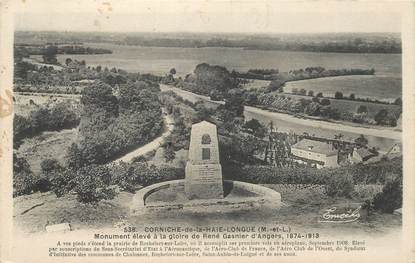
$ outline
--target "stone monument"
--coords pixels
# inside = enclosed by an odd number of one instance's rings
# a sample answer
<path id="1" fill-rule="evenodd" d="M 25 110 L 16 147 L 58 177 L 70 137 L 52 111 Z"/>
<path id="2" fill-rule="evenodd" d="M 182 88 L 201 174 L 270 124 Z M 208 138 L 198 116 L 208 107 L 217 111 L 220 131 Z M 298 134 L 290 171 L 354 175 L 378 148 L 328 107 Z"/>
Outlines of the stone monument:
<path id="1" fill-rule="evenodd" d="M 224 198 L 222 171 L 219 159 L 219 151 L 216 125 L 203 120 L 202 122 L 192 125 L 188 159 L 185 171 L 185 193 L 188 199 L 211 199 Z"/>

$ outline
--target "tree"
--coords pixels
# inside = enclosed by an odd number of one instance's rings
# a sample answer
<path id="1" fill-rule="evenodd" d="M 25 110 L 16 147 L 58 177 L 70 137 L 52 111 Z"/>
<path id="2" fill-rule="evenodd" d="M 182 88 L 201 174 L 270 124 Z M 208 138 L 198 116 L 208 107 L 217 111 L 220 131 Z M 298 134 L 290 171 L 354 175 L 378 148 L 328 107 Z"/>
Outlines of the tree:
<path id="1" fill-rule="evenodd" d="M 212 66 L 206 63 L 201 64 L 197 65 L 194 71 L 194 79 L 193 83 L 196 84 L 195 89 L 197 93 L 209 95 L 211 90 L 216 90 L 220 93 L 225 95 L 228 91 L 232 89 L 237 88 L 237 82 L 235 78 L 230 75 L 229 71 L 225 67 L 219 66 Z"/>
<path id="2" fill-rule="evenodd" d="M 299 94 L 302 95 L 306 95 L 307 93 L 307 91 L 306 90 L 302 88 L 301 90 L 300 88 Z"/>
<path id="3" fill-rule="evenodd" d="M 175 158 L 175 153 L 173 145 L 171 143 L 169 144 L 165 147 L 164 148 L 164 157 L 167 162 L 170 162 L 174 160 Z"/>
<path id="4" fill-rule="evenodd" d="M 322 98 L 324 99 L 321 99 L 320 104 L 324 106 L 327 106 L 331 104 L 330 100 L 326 98 Z"/>
<path id="5" fill-rule="evenodd" d="M 72 59 L 70 58 L 66 58 L 65 63 L 66 66 L 70 66 L 68 65 L 72 63 Z"/>
<path id="6" fill-rule="evenodd" d="M 29 194 L 37 190 L 36 187 L 38 179 L 33 173 L 30 168 L 30 166 L 26 159 L 19 157 L 14 153 L 13 156 L 13 197 L 17 196 Z"/>
<path id="7" fill-rule="evenodd" d="M 402 197 L 403 193 L 402 188 L 402 180 L 400 177 L 396 177 L 391 181 L 387 182 L 384 186 L 381 193 L 379 193 L 374 197 L 373 204 L 375 209 L 381 211 L 385 213 L 393 213 L 394 210 L 402 207 Z"/>
<path id="8" fill-rule="evenodd" d="M 44 63 L 49 64 L 57 64 L 57 60 L 56 56 L 58 52 L 58 47 L 53 45 L 51 45 L 47 47 L 44 53 L 43 58 Z"/>
<path id="9" fill-rule="evenodd" d="M 355 143 L 361 147 L 363 147 L 367 146 L 368 142 L 368 141 L 364 136 L 362 133 L 358 138 L 355 139 Z"/>
<path id="10" fill-rule="evenodd" d="M 320 112 L 320 107 L 319 103 L 313 102 L 308 105 L 307 105 L 305 109 L 305 113 L 308 115 L 314 116 L 318 116 Z"/>
<path id="11" fill-rule="evenodd" d="M 312 96 L 314 96 L 314 92 L 311 90 L 308 91 L 308 96 L 314 97 Z"/>
<path id="12" fill-rule="evenodd" d="M 85 165 L 86 165 L 85 160 L 82 155 L 82 153 L 77 144 L 76 143 L 72 143 L 70 147 L 68 149 L 65 157 L 66 165 L 69 169 L 73 169 L 76 170 Z"/>
<path id="13" fill-rule="evenodd" d="M 56 159 L 44 159 L 41 163 L 41 174 L 43 178 L 42 178 L 44 182 L 44 188 L 48 190 L 50 189 L 54 192 L 59 196 L 59 192 L 66 192 L 62 189 L 58 188 L 66 187 L 66 183 L 62 184 L 56 184 L 57 182 L 57 178 L 63 177 L 64 169 L 59 163 Z"/>
<path id="14" fill-rule="evenodd" d="M 266 131 L 266 130 L 265 126 L 260 123 L 257 119 L 254 118 L 250 120 L 246 122 L 245 122 L 244 126 L 245 128 L 250 130 L 252 134 L 253 134 L 257 137 L 261 138 L 265 137 Z"/>
<path id="15" fill-rule="evenodd" d="M 320 103 L 320 99 L 317 97 L 313 97 L 312 100 L 312 102 L 319 103 Z"/>
<path id="16" fill-rule="evenodd" d="M 381 109 L 374 117 L 375 122 L 378 124 L 384 124 L 388 115 L 388 111 L 385 109 Z"/>
<path id="17" fill-rule="evenodd" d="M 272 80 L 269 84 L 267 88 L 270 91 L 277 91 L 282 92 L 283 90 L 283 86 L 284 88 L 285 81 L 280 79 L 276 79 L 278 80 Z"/>
<path id="18" fill-rule="evenodd" d="M 197 103 L 195 106 L 196 113 L 196 117 L 197 121 L 200 121 L 207 120 L 211 117 L 212 111 L 207 108 L 203 103 Z"/>
<path id="19" fill-rule="evenodd" d="M 401 107 L 402 103 L 402 99 L 400 97 L 396 99 L 395 98 L 394 104 L 396 105 L 400 105 Z"/>
<path id="20" fill-rule="evenodd" d="M 171 68 L 169 72 L 170 72 L 171 75 L 175 75 L 176 73 L 176 69 L 175 68 Z"/>
<path id="21" fill-rule="evenodd" d="M 230 111 L 235 117 L 238 116 L 243 116 L 244 106 L 243 91 L 240 89 L 233 89 L 229 91 L 229 95 L 227 99 L 225 101 L 224 109 Z"/>
<path id="22" fill-rule="evenodd" d="M 111 179 L 109 171 L 107 167 L 103 165 L 90 165 L 80 168 L 76 173 L 76 184 L 74 189 L 77 194 L 77 201 L 84 203 L 96 203 L 100 201 L 115 198 L 116 192 L 110 187 Z"/>
<path id="23" fill-rule="evenodd" d="M 349 96 L 350 101 L 351 100 L 355 100 L 355 94 L 353 93 L 352 92 Z"/>
<path id="24" fill-rule="evenodd" d="M 357 109 L 357 113 L 359 114 L 364 113 L 368 113 L 368 110 L 366 105 L 360 105 Z"/>
<path id="25" fill-rule="evenodd" d="M 91 115 L 97 112 L 103 112 L 107 118 L 114 117 L 118 116 L 118 103 L 117 99 L 113 94 L 111 86 L 102 82 L 98 81 L 87 87 L 83 89 L 82 93 L 81 102 L 84 108 L 83 111 L 86 115 Z"/>
<path id="26" fill-rule="evenodd" d="M 336 92 L 335 93 L 335 97 L 334 95 L 335 99 L 343 99 L 343 93 L 338 91 Z"/>

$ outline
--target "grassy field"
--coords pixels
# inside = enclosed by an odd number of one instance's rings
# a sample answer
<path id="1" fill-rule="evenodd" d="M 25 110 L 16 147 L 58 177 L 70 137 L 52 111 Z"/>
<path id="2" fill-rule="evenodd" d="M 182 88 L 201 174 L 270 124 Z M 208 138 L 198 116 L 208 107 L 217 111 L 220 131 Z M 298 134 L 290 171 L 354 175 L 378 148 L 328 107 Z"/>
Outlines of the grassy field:
<path id="1" fill-rule="evenodd" d="M 63 163 L 66 152 L 71 143 L 75 141 L 77 137 L 77 129 L 70 129 L 57 132 L 44 132 L 40 135 L 32 138 L 28 138 L 24 139 L 23 143 L 17 151 L 17 156 L 26 158 L 26 159 L 30 165 L 32 171 L 36 174 L 40 174 L 40 163 L 45 159 L 50 158 L 54 158 Z"/>
<path id="2" fill-rule="evenodd" d="M 389 112 L 393 113 L 395 116 L 399 117 L 401 111 L 400 106 L 395 105 L 391 104 L 384 104 L 368 102 L 361 101 L 345 100 L 333 99 L 329 99 L 332 107 L 337 109 L 341 112 L 346 112 L 355 113 L 360 105 L 365 105 L 368 110 L 368 117 L 373 118 L 381 109 L 385 109 Z M 308 96 L 289 94 L 284 93 L 284 96 L 299 99 L 303 98 L 307 99 L 311 99 L 313 97 Z"/>
<path id="3" fill-rule="evenodd" d="M 326 196 L 322 187 L 309 187 L 294 185 L 290 186 L 284 185 L 264 185 L 280 192 L 282 196 L 283 206 L 278 210 L 259 208 L 254 208 L 250 210 L 229 212 L 194 212 L 178 210 L 151 213 L 133 217 L 129 215 L 129 206 L 134 194 L 122 192 L 113 200 L 100 202 L 97 206 L 79 204 L 73 195 L 57 198 L 51 193 L 40 193 L 14 198 L 14 216 L 15 222 L 19 229 L 25 232 L 42 232 L 47 224 L 70 222 L 74 230 L 83 229 L 90 229 L 111 228 L 123 222 L 129 225 L 140 227 L 148 225 L 192 225 L 196 226 L 207 225 L 215 226 L 248 224 L 257 225 L 282 224 L 289 225 L 297 230 L 317 231 L 321 233 L 352 233 L 383 234 L 401 227 L 401 217 L 396 215 L 376 213 L 368 217 L 362 218 L 355 222 L 344 224 L 337 224 L 319 223 L 318 220 L 323 210 L 330 207 L 359 203 L 363 200 L 358 197 L 351 199 L 333 199 Z M 359 185 L 360 189 L 365 188 Z"/>
<path id="4" fill-rule="evenodd" d="M 400 77 L 382 76 L 376 76 L 351 76 L 331 77 L 307 80 L 295 81 L 286 83 L 284 91 L 291 92 L 293 88 L 304 89 L 308 91 L 312 90 L 315 94 L 322 92 L 325 97 L 334 97 L 335 92 L 338 91 L 342 92 L 344 96 L 348 96 L 353 92 L 357 98 L 369 98 L 390 101 L 402 96 L 402 81 Z"/>

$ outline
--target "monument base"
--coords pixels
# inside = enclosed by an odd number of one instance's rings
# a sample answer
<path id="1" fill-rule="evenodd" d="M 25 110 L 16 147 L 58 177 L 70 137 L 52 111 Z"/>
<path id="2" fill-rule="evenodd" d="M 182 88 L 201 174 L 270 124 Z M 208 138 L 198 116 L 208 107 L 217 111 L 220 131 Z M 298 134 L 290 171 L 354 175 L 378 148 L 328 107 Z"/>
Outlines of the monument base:
<path id="1" fill-rule="evenodd" d="M 185 193 L 185 179 L 180 180 L 167 181 L 142 188 L 134 195 L 131 205 L 131 215 L 140 215 L 149 212 L 171 211 L 180 210 L 184 212 L 190 211 L 199 213 L 226 212 L 246 210 L 257 209 L 261 207 L 265 209 L 278 209 L 283 205 L 281 201 L 281 195 L 277 192 L 271 189 L 258 185 L 242 182 L 224 180 L 225 198 L 194 199 L 189 200 Z"/>
<path id="2" fill-rule="evenodd" d="M 194 199 L 211 199 L 224 198 L 224 193 L 221 166 L 220 164 L 211 164 L 195 165 L 188 162 L 186 166 L 186 170 L 185 191 L 186 195 L 189 200 Z"/>

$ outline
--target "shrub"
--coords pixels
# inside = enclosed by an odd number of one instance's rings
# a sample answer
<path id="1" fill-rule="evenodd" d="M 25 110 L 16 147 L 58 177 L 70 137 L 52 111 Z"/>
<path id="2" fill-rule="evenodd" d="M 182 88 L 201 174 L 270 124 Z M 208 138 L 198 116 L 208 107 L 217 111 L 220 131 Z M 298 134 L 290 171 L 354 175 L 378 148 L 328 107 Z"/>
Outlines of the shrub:
<path id="1" fill-rule="evenodd" d="M 325 98 L 323 98 L 320 102 L 321 105 L 326 106 L 330 105 L 331 103 L 329 99 Z"/>
<path id="2" fill-rule="evenodd" d="M 378 113 L 374 116 L 374 120 L 375 120 L 377 124 L 384 124 L 388 115 L 388 111 L 386 109 L 382 109 L 378 111 Z"/>
<path id="3" fill-rule="evenodd" d="M 50 189 L 54 192 L 57 197 L 61 197 L 71 191 L 75 186 L 77 182 L 75 178 L 76 178 L 76 171 L 71 169 L 65 169 L 61 167 L 62 168 L 56 169 L 48 173 L 48 180 L 50 184 Z"/>
<path id="4" fill-rule="evenodd" d="M 116 193 L 110 186 L 110 175 L 109 171 L 107 167 L 103 165 L 89 165 L 91 166 L 86 166 L 77 171 L 76 185 L 74 189 L 77 194 L 77 201 L 84 203 L 96 203 L 103 200 L 111 199 L 115 197 Z"/>
<path id="5" fill-rule="evenodd" d="M 351 165 L 337 168 L 314 169 L 299 167 L 281 167 L 254 165 L 248 165 L 242 166 L 236 163 L 225 163 L 222 161 L 222 167 L 225 178 L 259 184 L 282 184 L 286 183 L 293 184 L 315 184 L 324 185 L 327 181 L 329 176 L 335 173 L 341 176 L 352 176 L 354 184 L 384 184 L 387 180 L 392 179 L 397 176 L 402 176 L 402 157 L 385 162 L 384 161 L 372 163 Z M 223 150 L 220 155 L 226 154 Z"/>
<path id="6" fill-rule="evenodd" d="M 368 113 L 368 110 L 366 105 L 360 105 L 357 110 L 357 112 L 358 114 L 363 113 Z"/>
<path id="7" fill-rule="evenodd" d="M 13 158 L 13 197 L 27 194 L 31 194 L 33 192 L 37 191 L 37 185 L 39 178 L 35 176 L 31 170 L 29 165 L 26 159 L 18 157 L 14 153 Z"/>
<path id="8" fill-rule="evenodd" d="M 172 162 L 175 158 L 175 153 L 174 149 L 172 145 L 168 145 L 170 146 L 164 147 L 164 158 L 166 161 L 167 162 Z"/>
<path id="9" fill-rule="evenodd" d="M 137 186 L 146 186 L 161 182 L 170 180 L 174 180 L 184 178 L 184 170 L 180 168 L 174 168 L 169 166 L 165 166 L 157 167 L 152 165 L 150 166 L 144 161 L 142 162 L 135 162 L 127 164 L 123 162 L 119 164 L 112 167 L 110 172 L 113 174 L 112 183 L 118 185 L 121 189 L 126 191 L 133 192 L 136 190 Z"/>
<path id="10" fill-rule="evenodd" d="M 338 91 L 336 92 L 335 93 L 335 98 L 338 99 L 342 99 L 343 97 L 343 93 Z"/>
<path id="11" fill-rule="evenodd" d="M 382 211 L 384 213 L 393 213 L 394 210 L 402 207 L 402 193 L 403 195 L 402 186 L 402 181 L 401 177 L 396 177 L 396 178 L 386 183 L 383 188 L 381 193 L 378 193 L 374 198 L 373 203 L 374 209 Z"/>
<path id="12" fill-rule="evenodd" d="M 354 185 L 353 178 L 352 176 L 333 173 L 328 178 L 328 180 L 325 187 L 326 193 L 328 196 L 333 197 L 351 197 L 352 194 L 354 190 Z"/>

